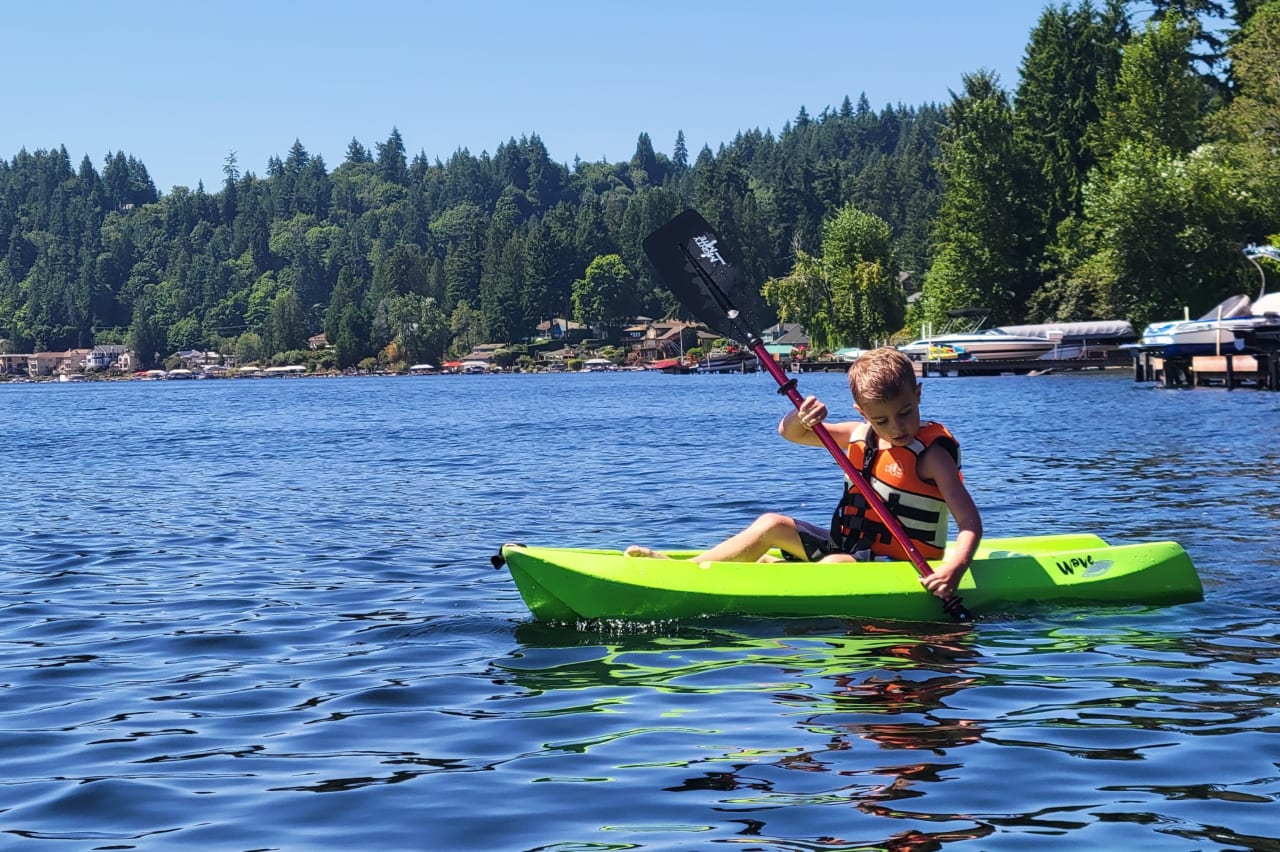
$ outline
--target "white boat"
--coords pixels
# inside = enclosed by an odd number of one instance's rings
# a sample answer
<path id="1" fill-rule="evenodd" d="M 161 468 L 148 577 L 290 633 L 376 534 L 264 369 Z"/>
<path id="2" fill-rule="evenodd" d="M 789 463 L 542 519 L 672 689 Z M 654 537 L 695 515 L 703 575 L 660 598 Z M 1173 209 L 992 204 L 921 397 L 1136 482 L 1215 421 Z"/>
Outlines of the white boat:
<path id="1" fill-rule="evenodd" d="M 739 350 L 732 352 L 713 352 L 698 361 L 695 369 L 698 374 L 740 373 L 754 372 L 759 369 L 759 359 L 751 351 Z"/>
<path id="2" fill-rule="evenodd" d="M 859 356 L 868 350 L 858 347 L 844 347 L 836 350 L 833 354 L 838 361 L 849 363 L 855 362 Z"/>
<path id="3" fill-rule="evenodd" d="M 600 372 L 613 371 L 617 369 L 616 365 L 608 359 L 604 358 L 590 358 L 585 361 L 583 367 L 583 372 Z"/>
<path id="4" fill-rule="evenodd" d="M 928 323 L 924 326 L 920 339 L 897 348 L 914 360 L 930 360 L 931 348 L 937 352 L 939 347 L 956 347 L 974 360 L 1029 360 L 1039 358 L 1054 348 L 1054 341 L 1047 336 L 1026 334 L 1013 334 L 1001 328 L 981 328 L 990 311 L 982 307 L 948 311 L 951 321 L 942 333 L 934 335 Z M 967 330 L 953 331 L 952 327 L 958 322 L 972 324 Z"/>
<path id="5" fill-rule="evenodd" d="M 1280 248 L 1251 245 L 1244 249 L 1245 256 L 1258 269 L 1262 282 L 1258 297 L 1251 300 L 1247 295 L 1239 294 L 1225 300 L 1197 319 L 1174 320 L 1148 324 L 1136 345 L 1137 349 L 1156 350 L 1168 357 L 1185 357 L 1240 352 L 1260 346 L 1266 348 L 1265 343 L 1280 333 L 1280 293 L 1267 294 L 1265 274 L 1256 259 L 1262 255 L 1280 261 Z"/>
<path id="6" fill-rule="evenodd" d="M 1129 320 L 1095 320 L 1093 321 L 1062 322 L 1000 326 L 1001 329 L 1012 334 L 1043 336 L 1054 342 L 1054 348 L 1040 357 L 1047 359 L 1064 360 L 1105 358 L 1107 352 L 1118 349 L 1121 345 L 1135 342 L 1139 337 Z"/>
<path id="7" fill-rule="evenodd" d="M 302 365 L 269 366 L 262 371 L 264 376 L 269 377 L 295 377 L 304 375 L 306 371 L 306 367 Z"/>

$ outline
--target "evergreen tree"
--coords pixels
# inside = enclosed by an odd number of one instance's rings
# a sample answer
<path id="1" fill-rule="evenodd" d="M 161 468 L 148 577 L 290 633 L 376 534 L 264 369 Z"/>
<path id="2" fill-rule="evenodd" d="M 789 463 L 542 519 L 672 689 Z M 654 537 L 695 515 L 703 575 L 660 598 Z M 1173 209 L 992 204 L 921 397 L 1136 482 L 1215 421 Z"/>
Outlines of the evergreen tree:
<path id="1" fill-rule="evenodd" d="M 353 276 L 347 267 L 342 267 L 338 273 L 337 282 L 332 291 L 329 303 L 325 313 L 323 331 L 327 339 L 331 344 L 335 342 L 338 336 L 340 323 L 347 308 L 361 304 L 362 298 L 355 285 Z"/>
<path id="2" fill-rule="evenodd" d="M 135 303 L 132 321 L 128 333 L 128 346 L 137 353 L 141 364 L 144 368 L 153 368 L 160 363 L 167 347 L 167 339 L 166 330 L 146 298 Z"/>
<path id="3" fill-rule="evenodd" d="M 661 184 L 664 178 L 664 172 L 654 151 L 649 134 L 642 132 L 638 137 L 636 149 L 630 161 L 630 172 L 633 186 L 642 186 L 647 185 L 656 186 Z"/>
<path id="4" fill-rule="evenodd" d="M 221 211 L 221 224 L 228 225 L 234 222 L 237 212 L 236 186 L 240 178 L 240 173 L 238 168 L 236 152 L 232 151 L 228 154 L 223 166 L 224 182 L 223 187 Z"/>
<path id="5" fill-rule="evenodd" d="M 369 356 L 370 324 L 358 306 L 350 303 L 343 311 L 339 319 L 337 334 L 332 344 L 335 351 L 335 363 L 339 369 L 347 369 L 355 367 L 360 361 Z"/>
<path id="6" fill-rule="evenodd" d="M 989 308 L 998 324 L 1021 318 L 1022 309 L 1037 283 L 1026 246 L 1040 231 L 1023 191 L 1027 185 L 1026 166 L 1013 142 L 1013 115 L 1007 94 L 989 72 L 965 75 L 964 89 L 951 103 L 938 169 L 944 180 L 944 194 L 935 227 L 935 258 L 924 282 L 921 318 L 941 325 L 949 310 L 974 307 Z"/>
<path id="7" fill-rule="evenodd" d="M 358 140 L 353 137 L 346 150 L 345 159 L 345 163 L 351 165 L 356 166 L 373 163 L 373 159 L 371 154 L 367 150 Z"/>
<path id="8" fill-rule="evenodd" d="M 401 135 L 397 129 L 393 128 L 392 132 L 386 142 L 377 145 L 377 156 L 376 160 L 378 176 L 391 183 L 402 185 L 407 184 L 408 170 L 406 151 Z"/>
<path id="9" fill-rule="evenodd" d="M 682 177 L 687 171 L 689 167 L 689 159 L 685 136 L 682 130 L 678 130 L 676 139 L 673 148 L 673 152 L 672 161 L 674 169 L 674 174 L 676 178 Z"/>
<path id="10" fill-rule="evenodd" d="M 1021 66 L 1021 80 L 1015 99 L 1015 138 L 1039 182 L 1034 189 L 1045 238 L 1051 238 L 1059 222 L 1070 216 L 1079 215 L 1082 207 L 1081 190 L 1097 159 L 1087 141 L 1090 128 L 1097 123 L 1100 113 L 1096 93 L 1113 85 L 1119 68 L 1123 41 L 1129 36 L 1121 0 L 1106 0 L 1106 11 L 1099 16 L 1087 0 L 1074 10 L 1063 7 L 1046 7 L 1034 29 Z"/>
<path id="11" fill-rule="evenodd" d="M 281 352 L 305 348 L 310 333 L 301 304 L 296 292 L 290 287 L 278 292 L 273 300 L 266 333 L 264 339 L 271 352 Z"/>
<path id="12" fill-rule="evenodd" d="M 551 161 L 548 151 L 537 134 L 532 134 L 525 145 L 526 150 L 527 174 L 525 194 L 533 214 L 539 215 L 561 200 L 567 180 L 567 174 L 564 167 Z"/>

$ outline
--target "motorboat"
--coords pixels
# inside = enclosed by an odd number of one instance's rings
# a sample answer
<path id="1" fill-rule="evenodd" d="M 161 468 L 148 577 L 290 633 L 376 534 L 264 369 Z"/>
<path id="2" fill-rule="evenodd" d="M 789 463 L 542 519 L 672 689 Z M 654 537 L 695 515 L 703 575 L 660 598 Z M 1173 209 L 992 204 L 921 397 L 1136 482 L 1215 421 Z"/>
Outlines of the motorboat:
<path id="1" fill-rule="evenodd" d="M 929 323 L 924 325 L 920 339 L 897 348 L 913 360 L 932 360 L 931 351 L 948 351 L 938 347 L 950 347 L 975 360 L 1031 360 L 1039 358 L 1054 348 L 1055 341 L 1043 335 L 1013 333 L 1003 328 L 981 328 L 991 311 L 984 308 L 969 308 L 949 311 L 950 321 L 942 333 L 933 335 Z M 970 325 L 966 330 L 952 330 L 958 324 Z"/>
<path id="2" fill-rule="evenodd" d="M 1165 356 L 1181 356 L 1208 355 L 1243 351 L 1244 345 L 1244 333 L 1255 325 L 1252 300 L 1246 295 L 1238 294 L 1220 303 L 1207 313 L 1197 319 L 1174 320 L 1148 324 L 1138 343 L 1138 349 L 1160 349 Z"/>
<path id="3" fill-rule="evenodd" d="M 717 351 L 709 353 L 697 362 L 695 369 L 698 374 L 721 373 L 739 373 L 754 372 L 759 369 L 759 359 L 752 352 L 745 350 L 735 350 L 733 351 Z"/>
<path id="4" fill-rule="evenodd" d="M 833 354 L 838 361 L 849 363 L 856 361 L 866 350 L 860 347 L 844 347 L 836 350 Z"/>
<path id="5" fill-rule="evenodd" d="M 1040 357 L 1045 359 L 1064 360 L 1081 360 L 1105 358 L 1108 352 L 1118 349 L 1121 345 L 1135 342 L 1139 337 L 1129 320 L 1091 320 L 1093 321 L 1059 322 L 1000 326 L 1001 330 L 1014 334 L 1046 337 L 1054 343 L 1054 348 Z"/>
<path id="6" fill-rule="evenodd" d="M 652 361 L 645 365 L 646 370 L 661 372 L 665 374 L 687 374 L 693 372 L 693 368 L 688 365 L 682 358 L 666 358 Z"/>
<path id="7" fill-rule="evenodd" d="M 1255 300 L 1241 293 L 1228 298 L 1197 319 L 1187 318 L 1148 324 L 1136 345 L 1137 349 L 1158 350 L 1166 357 L 1187 357 L 1202 355 L 1228 354 L 1269 348 L 1272 342 L 1280 337 L 1280 293 L 1266 293 L 1265 273 L 1256 258 L 1267 257 L 1280 262 L 1280 250 L 1272 246 L 1250 245 L 1244 249 L 1245 256 L 1258 269 L 1261 279 L 1261 288 Z"/>

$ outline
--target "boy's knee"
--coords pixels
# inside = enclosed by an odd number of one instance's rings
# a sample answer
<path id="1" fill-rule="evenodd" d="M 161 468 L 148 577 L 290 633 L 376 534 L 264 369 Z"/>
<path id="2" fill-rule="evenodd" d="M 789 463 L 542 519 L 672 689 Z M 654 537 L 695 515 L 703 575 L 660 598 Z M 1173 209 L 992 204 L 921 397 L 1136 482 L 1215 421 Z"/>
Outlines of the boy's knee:
<path id="1" fill-rule="evenodd" d="M 753 525 L 758 530 L 772 530 L 785 527 L 794 527 L 794 521 L 788 516 L 778 513 L 770 512 L 759 516 Z"/>

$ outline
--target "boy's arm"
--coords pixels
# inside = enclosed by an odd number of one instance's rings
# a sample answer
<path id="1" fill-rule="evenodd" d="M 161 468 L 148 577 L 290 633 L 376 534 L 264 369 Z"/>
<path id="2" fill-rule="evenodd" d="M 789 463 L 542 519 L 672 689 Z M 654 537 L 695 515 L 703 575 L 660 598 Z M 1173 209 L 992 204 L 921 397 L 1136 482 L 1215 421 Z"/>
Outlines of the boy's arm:
<path id="1" fill-rule="evenodd" d="M 954 459 L 944 448 L 935 446 L 930 448 L 921 460 L 920 474 L 936 483 L 958 528 L 955 546 L 934 568 L 934 574 L 920 581 L 930 592 L 944 599 L 953 596 L 960 581 L 973 558 L 983 535 L 983 528 L 980 513 L 962 480 Z"/>
<path id="2" fill-rule="evenodd" d="M 793 409 L 783 416 L 778 425 L 778 431 L 781 436 L 794 443 L 815 446 L 824 446 L 813 430 L 812 426 L 822 422 L 840 448 L 848 446 L 854 431 L 860 424 L 854 421 L 830 423 L 825 423 L 827 412 L 826 405 L 815 397 L 811 396 L 805 399 L 799 409 Z"/>

